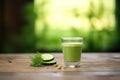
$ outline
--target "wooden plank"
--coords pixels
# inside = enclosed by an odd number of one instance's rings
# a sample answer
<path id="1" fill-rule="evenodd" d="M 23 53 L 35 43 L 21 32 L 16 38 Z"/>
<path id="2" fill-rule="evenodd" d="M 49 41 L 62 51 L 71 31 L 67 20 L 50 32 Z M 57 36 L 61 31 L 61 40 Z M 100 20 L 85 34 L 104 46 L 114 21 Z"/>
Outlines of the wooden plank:
<path id="1" fill-rule="evenodd" d="M 80 68 L 70 69 L 72 68 L 68 69 L 70 68 L 63 68 L 60 70 L 57 69 L 56 67 L 52 66 L 35 67 L 31 67 L 30 64 L 31 63 L 29 57 L 29 56 L 33 56 L 35 54 L 1 54 L 0 57 L 0 72 L 37 72 L 52 71 L 50 72 L 58 71 L 74 71 L 87 72 L 85 71 L 90 72 L 103 72 L 101 71 L 107 72 L 114 71 L 112 72 L 119 71 L 120 71 L 120 59 L 117 57 L 116 59 L 116 55 L 117 56 L 120 56 L 120 54 L 82 54 L 82 57 L 80 65 L 81 65 Z M 55 55 L 55 59 L 57 60 L 57 63 L 62 65 L 63 67 L 63 60 L 61 52 L 60 54 L 52 54 Z"/>
<path id="2" fill-rule="evenodd" d="M 50 80 L 48 79 L 55 80 L 89 80 L 120 80 L 120 54 L 116 53 L 110 54 L 106 53 L 100 54 L 101 53 L 92 54 L 88 53 L 84 53 L 83 52 L 82 57 L 80 64 L 81 64 L 80 68 L 63 68 L 60 70 L 53 66 L 35 67 L 31 67 L 30 64 L 29 56 L 33 56 L 35 54 L 0 54 L 0 80 Z M 63 67 L 63 56 L 60 52 L 59 54 L 52 54 L 55 55 L 55 59 L 56 59 L 59 65 L 60 63 Z"/>
<path id="3" fill-rule="evenodd" d="M 42 73 L 0 73 L 0 80 L 50 80 L 48 79 L 55 80 L 120 80 L 120 76 L 105 76 L 107 75 L 103 76 L 88 76 L 87 74 L 87 76 L 83 74 L 82 76 L 82 74 L 74 73 L 73 74 L 69 73 L 69 74 L 58 72 L 53 73 L 49 72 L 48 73 L 44 72 Z"/>

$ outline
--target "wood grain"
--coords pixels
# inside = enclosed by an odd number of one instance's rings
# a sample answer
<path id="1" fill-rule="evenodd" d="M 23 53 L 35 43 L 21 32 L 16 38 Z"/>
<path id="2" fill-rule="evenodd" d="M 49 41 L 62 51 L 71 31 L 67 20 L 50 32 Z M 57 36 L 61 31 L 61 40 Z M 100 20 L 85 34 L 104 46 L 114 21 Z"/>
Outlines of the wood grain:
<path id="1" fill-rule="evenodd" d="M 64 68 L 63 65 L 63 55 L 60 53 L 50 53 L 54 55 L 56 60 L 57 60 L 57 64 L 58 64 L 62 65 L 62 69 L 60 69 L 60 70 L 53 66 L 49 66 L 35 67 L 30 66 L 31 61 L 30 61 L 29 57 L 35 55 L 33 54 L 0 54 L 0 80 L 6 80 L 13 74 L 14 74 L 13 78 L 10 80 L 15 80 L 19 79 L 22 80 L 21 76 L 22 77 L 24 77 L 23 80 L 33 80 L 42 79 L 46 80 L 50 78 L 48 77 L 53 77 L 50 79 L 55 80 L 62 80 L 60 79 L 67 80 L 80 79 L 85 80 L 89 80 L 91 77 L 91 80 L 97 80 L 101 79 L 106 80 L 106 79 L 113 80 L 120 80 L 120 54 L 118 53 L 93 53 L 95 54 L 89 53 L 83 53 L 82 56 L 80 64 L 80 68 Z M 28 75 L 29 77 L 29 78 L 27 77 Z M 4 78 L 3 76 L 4 74 Z M 34 76 L 35 75 L 37 76 Z"/>

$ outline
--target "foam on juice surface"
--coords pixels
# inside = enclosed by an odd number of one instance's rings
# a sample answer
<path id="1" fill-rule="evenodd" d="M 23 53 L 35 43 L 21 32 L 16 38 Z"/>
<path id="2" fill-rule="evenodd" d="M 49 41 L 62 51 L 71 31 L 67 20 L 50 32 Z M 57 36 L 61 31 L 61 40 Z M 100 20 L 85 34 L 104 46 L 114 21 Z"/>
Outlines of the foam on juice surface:
<path id="1" fill-rule="evenodd" d="M 74 47 L 77 46 L 75 47 L 80 46 L 83 44 L 80 42 L 64 42 L 66 43 L 62 43 L 62 46 L 64 46 Z"/>

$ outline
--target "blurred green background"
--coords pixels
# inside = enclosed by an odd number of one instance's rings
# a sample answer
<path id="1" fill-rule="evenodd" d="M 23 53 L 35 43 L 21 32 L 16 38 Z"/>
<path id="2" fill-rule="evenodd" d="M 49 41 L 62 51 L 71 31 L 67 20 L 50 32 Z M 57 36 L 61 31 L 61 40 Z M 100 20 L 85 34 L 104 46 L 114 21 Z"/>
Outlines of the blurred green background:
<path id="1" fill-rule="evenodd" d="M 116 17 L 120 12 L 118 8 L 115 7 L 120 4 L 119 3 L 115 3 L 119 0 L 70 0 L 33 0 L 35 1 L 27 2 L 23 7 L 23 4 L 20 10 L 22 12 L 22 16 L 25 23 L 21 23 L 24 25 L 19 25 L 23 27 L 17 28 L 15 29 L 19 30 L 15 32 L 10 35 L 9 32 L 8 33 L 4 27 L 4 32 L 8 37 L 6 38 L 4 34 L 4 39 L 2 44 L 1 47 L 1 52 L 5 52 L 9 53 L 14 52 L 34 52 L 38 51 L 43 52 L 61 52 L 61 38 L 64 37 L 77 36 L 82 37 L 84 38 L 84 42 L 83 51 L 86 52 L 119 52 L 119 39 L 118 37 L 119 33 L 119 29 L 118 27 L 120 23 L 118 23 L 120 16 Z"/>

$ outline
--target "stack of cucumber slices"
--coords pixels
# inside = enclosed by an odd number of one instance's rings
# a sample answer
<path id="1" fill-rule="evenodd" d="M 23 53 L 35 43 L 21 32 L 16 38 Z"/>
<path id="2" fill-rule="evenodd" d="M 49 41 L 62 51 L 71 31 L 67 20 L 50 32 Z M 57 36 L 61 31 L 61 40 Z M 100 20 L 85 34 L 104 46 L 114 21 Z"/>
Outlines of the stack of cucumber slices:
<path id="1" fill-rule="evenodd" d="M 44 65 L 52 65 L 57 63 L 54 59 L 55 57 L 51 54 L 42 54 L 39 52 L 37 52 L 34 56 L 30 56 L 31 64 L 31 66 L 38 67 Z"/>
<path id="2" fill-rule="evenodd" d="M 54 59 L 55 57 L 51 54 L 42 54 L 41 56 L 43 60 L 42 64 L 45 65 L 51 65 L 56 64 L 56 61 Z"/>

